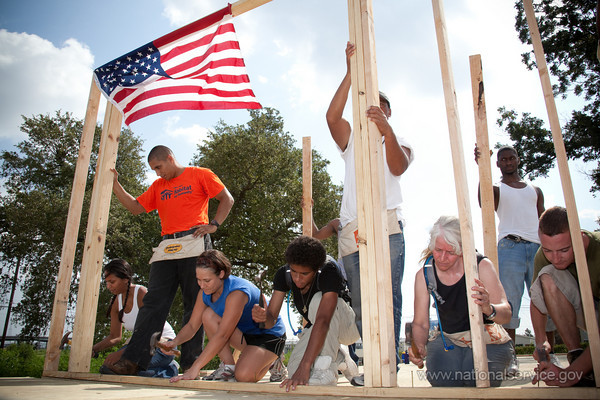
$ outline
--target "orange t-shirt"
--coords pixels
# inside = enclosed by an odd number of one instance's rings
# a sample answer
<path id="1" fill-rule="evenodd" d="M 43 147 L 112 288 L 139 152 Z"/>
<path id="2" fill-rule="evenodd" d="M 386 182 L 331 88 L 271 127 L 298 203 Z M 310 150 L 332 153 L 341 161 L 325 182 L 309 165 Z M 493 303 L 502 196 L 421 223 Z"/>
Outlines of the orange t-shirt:
<path id="1" fill-rule="evenodd" d="M 149 189 L 137 198 L 138 202 L 142 205 L 147 212 L 157 209 L 161 223 L 161 235 L 171 234 L 176 232 L 185 231 L 196 225 L 203 224 L 208 224 L 208 207 L 209 199 L 214 197 L 222 191 L 225 187 L 219 178 L 210 169 L 197 167 L 186 167 L 183 173 L 174 179 L 168 180 L 159 178 L 153 182 Z"/>

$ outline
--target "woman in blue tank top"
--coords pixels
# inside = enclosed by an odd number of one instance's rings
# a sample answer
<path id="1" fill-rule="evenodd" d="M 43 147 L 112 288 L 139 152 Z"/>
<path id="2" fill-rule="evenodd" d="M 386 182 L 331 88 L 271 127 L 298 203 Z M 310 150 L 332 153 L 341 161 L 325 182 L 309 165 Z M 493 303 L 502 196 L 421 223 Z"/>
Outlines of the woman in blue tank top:
<path id="1" fill-rule="evenodd" d="M 180 331 L 174 340 L 166 343 L 168 347 L 174 347 L 191 339 L 202 325 L 210 341 L 191 367 L 181 375 L 171 378 L 171 382 L 196 379 L 201 369 L 218 354 L 222 362 L 219 368 L 203 379 L 209 380 L 257 382 L 265 375 L 271 365 L 280 355 L 285 344 L 285 327 L 279 315 L 275 324 L 271 329 L 262 329 L 252 318 L 252 307 L 259 303 L 260 291 L 255 285 L 245 279 L 231 275 L 231 263 L 223 253 L 217 250 L 207 250 L 198 257 L 196 267 L 196 275 L 201 291 L 198 296 L 190 320 Z M 242 352 L 236 364 L 233 357 L 231 347 Z"/>

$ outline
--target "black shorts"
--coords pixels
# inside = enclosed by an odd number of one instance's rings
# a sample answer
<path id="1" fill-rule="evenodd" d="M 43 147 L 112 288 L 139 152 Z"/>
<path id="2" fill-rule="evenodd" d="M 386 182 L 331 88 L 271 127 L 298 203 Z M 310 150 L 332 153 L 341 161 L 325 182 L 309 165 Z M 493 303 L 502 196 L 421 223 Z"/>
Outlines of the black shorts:
<path id="1" fill-rule="evenodd" d="M 243 334 L 244 338 L 246 341 L 247 345 L 257 346 L 265 349 L 270 351 L 274 353 L 278 356 L 280 356 L 284 348 L 286 340 L 286 335 L 280 336 L 280 337 L 268 334 L 250 335 L 252 334 Z"/>

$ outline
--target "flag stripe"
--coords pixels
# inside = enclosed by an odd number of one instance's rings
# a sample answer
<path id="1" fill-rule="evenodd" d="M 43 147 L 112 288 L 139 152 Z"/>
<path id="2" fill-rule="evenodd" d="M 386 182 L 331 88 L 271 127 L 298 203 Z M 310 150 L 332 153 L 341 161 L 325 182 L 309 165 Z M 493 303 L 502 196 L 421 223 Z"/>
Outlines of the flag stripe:
<path id="1" fill-rule="evenodd" d="M 195 110 L 247 108 L 261 108 L 252 91 L 231 18 L 230 5 L 202 19 L 185 26 L 104 65 L 95 71 L 95 81 L 107 96 L 123 113 L 127 124 L 146 116 L 162 111 L 182 109 Z"/>
<path id="2" fill-rule="evenodd" d="M 193 37 L 187 40 L 183 39 L 170 45 L 164 46 L 157 46 L 159 51 L 161 52 L 161 61 L 163 64 L 180 55 L 186 53 L 205 53 L 208 47 L 214 44 L 228 41 L 237 42 L 234 28 L 232 23 L 227 23 L 227 24 L 219 26 L 215 32 L 198 39 Z"/>
<path id="3" fill-rule="evenodd" d="M 259 109 L 263 107 L 257 102 L 240 102 L 212 101 L 208 102 L 186 101 L 170 103 L 162 103 L 156 106 L 151 106 L 137 112 L 131 114 L 128 118 L 129 124 L 137 120 L 150 115 L 164 111 L 179 110 L 209 110 L 232 109 Z"/>
<path id="4" fill-rule="evenodd" d="M 218 23 L 231 15 L 231 5 L 230 5 L 209 15 L 199 20 L 193 22 L 153 41 L 153 42 L 157 47 L 161 47 L 202 30 L 206 29 Z"/>
<path id="5" fill-rule="evenodd" d="M 165 70 L 172 78 L 178 78 L 192 75 L 201 67 L 203 62 L 208 61 L 213 58 L 227 56 L 226 51 L 232 49 L 237 50 L 236 53 L 239 53 L 239 45 L 235 42 L 227 42 L 225 43 L 217 44 L 209 48 L 209 52 L 203 54 L 198 57 L 193 58 L 179 64 L 171 68 L 165 69 Z M 241 62 L 241 66 L 244 66 L 242 58 L 231 58 L 232 60 L 236 60 L 237 64 Z"/>
<path id="6" fill-rule="evenodd" d="M 220 90 L 216 88 L 204 89 L 199 95 L 197 86 L 179 86 L 175 87 L 171 86 L 163 89 L 158 89 L 144 92 L 129 101 L 123 112 L 130 113 L 138 109 L 143 107 L 150 102 L 155 103 L 159 101 L 170 101 L 168 96 L 188 96 L 191 94 L 197 94 L 198 101 L 209 101 L 211 100 L 218 101 L 220 97 L 226 99 L 231 102 L 239 98 L 245 102 L 252 98 L 253 94 L 251 89 L 243 89 L 235 91 L 230 91 Z"/>
<path id="7" fill-rule="evenodd" d="M 127 97 L 131 96 L 136 93 L 141 94 L 145 92 L 152 92 L 155 90 L 159 91 L 169 87 L 174 87 L 185 86 L 196 87 L 196 92 L 200 92 L 203 88 L 205 90 L 211 87 L 218 87 L 224 90 L 228 85 L 233 87 L 230 90 L 246 88 L 250 89 L 248 77 L 243 75 L 219 75 L 213 76 L 203 75 L 193 79 L 181 79 L 174 81 L 167 78 L 162 78 L 153 84 L 151 89 L 147 89 L 143 91 L 137 89 L 125 88 L 121 88 L 114 91 L 113 101 L 120 103 L 126 101 Z M 161 92 L 153 92 L 158 94 L 159 96 Z M 126 108 L 124 104 L 122 108 Z"/>

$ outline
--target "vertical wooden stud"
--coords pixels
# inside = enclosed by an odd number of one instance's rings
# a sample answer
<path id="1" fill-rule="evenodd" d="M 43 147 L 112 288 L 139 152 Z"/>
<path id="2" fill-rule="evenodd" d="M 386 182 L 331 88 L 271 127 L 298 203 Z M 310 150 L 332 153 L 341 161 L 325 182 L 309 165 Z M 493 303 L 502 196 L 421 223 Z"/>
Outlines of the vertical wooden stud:
<path id="1" fill-rule="evenodd" d="M 542 43 L 534 11 L 532 0 L 525 0 L 523 2 L 535 56 L 550 124 L 561 182 L 566 206 L 578 277 L 585 320 L 587 327 L 598 327 L 597 323 L 587 261 L 584 247 L 574 193 L 561 129 Z M 590 328 L 587 333 L 589 340 L 596 385 L 600 388 L 600 334 L 596 328 Z"/>
<path id="2" fill-rule="evenodd" d="M 302 144 L 303 142 L 303 175 L 302 173 L 303 181 L 303 202 L 302 213 L 303 225 L 302 227 L 303 235 L 308 236 L 312 236 L 312 218 L 313 214 L 312 195 L 312 160 L 311 137 L 303 137 Z"/>
<path id="3" fill-rule="evenodd" d="M 89 372 L 92 345 L 98 301 L 107 225 L 112 192 L 113 174 L 110 170 L 115 164 L 122 120 L 122 115 L 112 103 L 108 102 L 103 128 L 97 166 L 92 195 L 82 262 L 82 268 L 79 287 L 73 336 L 74 340 L 71 350 L 69 362 L 69 372 Z"/>
<path id="4" fill-rule="evenodd" d="M 467 288 L 475 287 L 475 280 L 478 276 L 476 257 L 474 242 L 467 180 L 457 103 L 446 29 L 442 0 L 432 0 L 436 32 L 442 77 L 453 164 L 455 183 L 461 230 L 463 255 L 466 283 Z M 489 387 L 487 353 L 483 337 L 483 319 L 480 307 L 469 297 L 469 315 L 471 330 L 472 344 L 477 387 Z"/>
<path id="5" fill-rule="evenodd" d="M 484 245 L 484 253 L 493 263 L 497 273 L 499 272 L 496 229 L 495 220 L 495 206 L 493 189 L 491 168 L 490 151 L 487 122 L 487 114 L 486 110 L 481 55 L 473 55 L 469 57 L 470 65 L 473 102 L 477 143 L 481 156 L 478 163 L 479 175 L 482 221 Z"/>
<path id="6" fill-rule="evenodd" d="M 74 177 L 64 237 L 51 321 L 48 342 L 44 364 L 44 371 L 57 371 L 60 355 L 59 347 L 62 338 L 68 304 L 71 280 L 84 197 L 86 183 L 98 113 L 100 97 L 100 91 L 92 78 L 85 119 L 80 142 L 79 154 Z"/>

